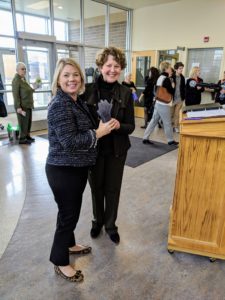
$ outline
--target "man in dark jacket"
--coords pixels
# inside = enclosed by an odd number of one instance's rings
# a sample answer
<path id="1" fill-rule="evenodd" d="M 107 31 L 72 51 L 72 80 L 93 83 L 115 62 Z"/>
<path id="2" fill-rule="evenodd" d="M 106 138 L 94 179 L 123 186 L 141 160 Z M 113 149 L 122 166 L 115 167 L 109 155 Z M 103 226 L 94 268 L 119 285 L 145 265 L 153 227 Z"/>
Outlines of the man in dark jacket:
<path id="1" fill-rule="evenodd" d="M 174 129 L 175 132 L 179 132 L 179 114 L 181 107 L 182 109 L 183 102 L 185 98 L 185 79 L 183 75 L 182 74 L 184 66 L 185 65 L 181 62 L 177 62 L 174 66 L 175 71 L 175 75 L 173 76 L 173 80 L 175 84 L 175 89 L 173 103 L 171 109 L 171 115 L 172 125 Z"/>

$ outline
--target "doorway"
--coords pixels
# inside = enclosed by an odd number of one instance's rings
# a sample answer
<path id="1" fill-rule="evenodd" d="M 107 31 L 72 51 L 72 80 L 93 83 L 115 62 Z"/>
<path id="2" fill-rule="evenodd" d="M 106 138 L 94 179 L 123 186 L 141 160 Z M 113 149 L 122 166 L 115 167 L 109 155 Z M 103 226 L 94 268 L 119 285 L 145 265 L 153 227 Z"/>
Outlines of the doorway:
<path id="1" fill-rule="evenodd" d="M 53 54 L 53 44 L 48 42 L 42 42 L 30 40 L 23 40 L 19 39 L 18 46 L 19 51 L 18 52 L 19 59 L 25 63 L 27 67 L 27 72 L 26 79 L 32 87 L 37 81 L 41 81 L 40 85 L 35 89 L 34 98 L 34 105 L 35 109 L 41 109 L 46 108 L 51 98 L 51 85 L 55 63 L 55 57 Z"/>

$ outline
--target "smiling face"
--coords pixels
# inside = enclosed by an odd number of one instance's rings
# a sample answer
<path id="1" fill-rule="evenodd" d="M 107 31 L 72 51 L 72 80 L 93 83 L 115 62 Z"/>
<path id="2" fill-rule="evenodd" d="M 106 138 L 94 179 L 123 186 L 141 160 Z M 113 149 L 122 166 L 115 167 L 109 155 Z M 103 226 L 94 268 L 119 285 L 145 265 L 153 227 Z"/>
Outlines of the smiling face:
<path id="1" fill-rule="evenodd" d="M 75 67 L 71 65 L 67 64 L 62 70 L 59 76 L 58 80 L 58 84 L 64 92 L 68 94 L 74 98 L 76 98 L 76 97 L 80 90 L 81 86 L 81 77 L 78 69 Z"/>
<path id="2" fill-rule="evenodd" d="M 105 81 L 109 83 L 112 83 L 118 80 L 120 76 L 122 70 L 120 64 L 115 61 L 113 56 L 111 55 L 109 55 L 107 60 L 104 64 L 100 69 L 104 80 Z"/>

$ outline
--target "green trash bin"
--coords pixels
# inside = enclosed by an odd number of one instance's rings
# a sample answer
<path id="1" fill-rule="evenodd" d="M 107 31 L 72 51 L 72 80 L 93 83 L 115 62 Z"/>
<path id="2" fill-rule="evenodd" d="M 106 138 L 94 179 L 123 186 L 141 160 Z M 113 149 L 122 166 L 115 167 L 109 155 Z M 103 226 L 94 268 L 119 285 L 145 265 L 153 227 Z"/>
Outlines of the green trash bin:
<path id="1" fill-rule="evenodd" d="M 16 142 L 18 140 L 19 136 L 19 125 L 13 126 L 9 123 L 8 122 L 7 128 L 8 136 L 10 141 L 12 142 Z"/>

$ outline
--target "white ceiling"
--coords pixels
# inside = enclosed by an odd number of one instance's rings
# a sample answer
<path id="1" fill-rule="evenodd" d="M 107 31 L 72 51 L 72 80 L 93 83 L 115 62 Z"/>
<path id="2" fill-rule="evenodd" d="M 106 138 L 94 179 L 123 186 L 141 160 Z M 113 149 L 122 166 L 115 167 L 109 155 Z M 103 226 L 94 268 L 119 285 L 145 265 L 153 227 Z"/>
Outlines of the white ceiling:
<path id="1" fill-rule="evenodd" d="M 181 1 L 183 0 L 122 0 L 124 1 L 118 0 L 109 0 L 109 2 L 113 3 L 129 8 L 136 9 L 148 6 L 152 6 L 166 4 L 168 3 Z"/>

